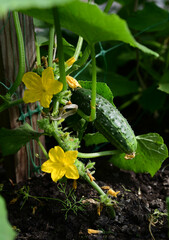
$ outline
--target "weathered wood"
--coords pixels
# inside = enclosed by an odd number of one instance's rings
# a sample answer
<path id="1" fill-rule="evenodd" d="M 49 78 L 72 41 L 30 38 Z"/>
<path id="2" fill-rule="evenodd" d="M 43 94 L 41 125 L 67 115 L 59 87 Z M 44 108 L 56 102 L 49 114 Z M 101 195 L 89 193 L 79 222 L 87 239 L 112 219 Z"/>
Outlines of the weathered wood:
<path id="1" fill-rule="evenodd" d="M 1 67 L 0 68 L 1 72 L 0 77 L 0 93 L 4 95 L 7 91 L 3 85 L 2 87 L 2 82 L 8 89 L 16 78 L 18 72 L 19 64 L 18 43 L 15 30 L 12 13 L 9 13 L 5 19 L 0 19 L 0 63 Z M 9 177 L 13 178 L 13 180 L 17 182 L 25 180 L 29 177 L 29 171 L 31 177 L 33 168 L 27 147 L 25 145 L 15 156 L 11 156 L 7 159 L 5 159 L 5 166 Z M 29 17 L 22 14 L 19 14 L 20 21 L 24 40 L 26 57 L 26 72 L 32 69 L 35 63 L 36 56 L 34 38 L 34 33 L 33 20 Z M 11 108 L 7 111 L 0 113 L 0 126 L 7 127 L 12 129 L 18 127 L 23 123 L 17 120 L 21 116 L 21 111 L 26 114 L 27 110 L 27 105 L 22 104 L 22 105 Z M 37 121 L 37 114 L 31 115 L 31 121 L 29 117 L 25 120 L 35 129 L 37 128 L 36 119 Z M 21 84 L 13 97 L 23 97 L 24 88 L 24 84 Z M 30 153 L 33 155 L 34 151 L 39 153 L 39 148 L 35 142 L 35 149 L 33 149 L 33 145 L 34 144 L 30 143 Z M 36 109 L 36 104 L 29 104 L 31 110 Z M 36 163 L 39 165 L 39 160 L 33 156 Z M 43 144 L 44 144 L 44 137 L 40 137 Z M 43 158 L 44 157 L 41 151 L 40 152 Z M 30 169 L 28 168 L 30 164 Z"/>

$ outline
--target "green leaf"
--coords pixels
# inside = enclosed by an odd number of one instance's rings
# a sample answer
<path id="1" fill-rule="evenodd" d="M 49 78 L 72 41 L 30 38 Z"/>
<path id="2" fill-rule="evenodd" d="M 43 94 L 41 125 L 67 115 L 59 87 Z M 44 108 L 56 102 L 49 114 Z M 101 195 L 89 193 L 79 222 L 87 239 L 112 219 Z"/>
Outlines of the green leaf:
<path id="1" fill-rule="evenodd" d="M 29 9 L 33 8 L 42 9 L 51 8 L 57 6 L 61 6 L 74 1 L 79 1 L 77 0 L 8 0 L 6 1 L 0 0 L 0 16 L 4 16 L 8 11 L 13 11 L 21 9 L 23 10 L 25 9 Z"/>
<path id="2" fill-rule="evenodd" d="M 168 71 L 166 72 L 165 72 L 161 79 L 159 83 L 159 85 L 158 89 L 164 92 L 169 94 L 169 71 Z"/>
<path id="3" fill-rule="evenodd" d="M 25 123 L 25 124 L 20 126 L 19 128 L 11 129 L 1 128 L 0 131 L 0 149 L 4 157 L 5 156 L 10 155 L 15 153 L 23 146 L 32 139 L 36 139 L 40 137 L 43 134 L 33 130 L 31 126 L 29 124 Z"/>
<path id="4" fill-rule="evenodd" d="M 67 42 L 65 38 L 62 38 L 63 42 L 63 49 L 64 53 L 68 55 L 70 57 L 72 57 L 73 56 L 75 51 L 75 47 L 71 44 L 68 42 Z M 69 59 L 64 59 L 67 60 Z"/>
<path id="5" fill-rule="evenodd" d="M 167 95 L 163 92 L 159 91 L 156 86 L 157 85 L 152 85 L 152 86 L 148 88 L 144 91 L 143 92 L 141 98 L 139 99 L 139 103 L 142 107 L 142 108 L 151 112 L 154 113 L 154 111 L 159 110 L 163 108 L 166 100 Z"/>
<path id="6" fill-rule="evenodd" d="M 101 95 L 103 97 L 108 100 L 108 101 L 114 105 L 113 100 L 113 95 L 110 89 L 107 85 L 107 84 L 102 82 L 98 82 L 96 83 L 97 89 L 96 87 L 97 94 Z M 84 88 L 89 89 L 91 90 L 92 88 L 92 82 L 90 81 L 84 81 L 80 80 L 78 81 L 80 85 Z"/>
<path id="7" fill-rule="evenodd" d="M 0 239 L 5 240 L 14 240 L 16 236 L 16 234 L 14 230 L 12 228 L 8 220 L 7 211 L 5 204 L 5 202 L 1 195 L 0 197 L 0 220 L 1 218 L 0 225 Z"/>
<path id="8" fill-rule="evenodd" d="M 126 78 L 120 75 L 113 73 L 108 73 L 104 72 L 102 73 L 98 73 L 98 81 L 105 81 L 112 92 L 114 97 L 119 96 L 123 96 L 132 93 L 137 93 L 139 87 L 137 82 L 135 81 L 130 81 Z"/>
<path id="9" fill-rule="evenodd" d="M 136 173 L 150 173 L 152 177 L 160 168 L 163 162 L 168 156 L 168 150 L 166 146 L 163 141 L 162 137 L 159 134 L 155 133 L 150 133 L 138 136 L 137 135 L 137 139 L 138 145 L 135 158 L 126 160 L 125 158 L 125 154 L 119 154 L 112 157 L 110 161 L 116 166 L 123 169 L 133 171 Z"/>
<path id="10" fill-rule="evenodd" d="M 36 18 L 33 18 L 33 22 L 35 27 L 36 45 L 37 43 L 39 47 L 41 46 L 48 45 L 49 43 L 49 29 L 50 25 L 45 22 L 40 20 Z M 64 53 L 71 57 L 72 56 L 73 56 L 75 51 L 75 47 L 71 44 L 68 42 L 63 38 Z"/>
<path id="11" fill-rule="evenodd" d="M 58 9 L 60 17 L 61 25 L 65 28 L 81 36 L 90 44 L 92 44 L 101 41 L 115 40 L 130 44 L 133 47 L 135 47 L 149 54 L 152 54 L 158 58 L 158 54 L 137 42 L 133 37 L 127 25 L 125 20 L 121 19 L 118 15 L 114 14 L 109 15 L 101 11 L 97 5 L 80 2 L 72 3 L 59 7 Z M 40 19 L 52 24 L 54 23 L 53 10 L 49 9 L 50 10 L 36 9 L 32 9 L 23 12 L 29 15 Z"/>
<path id="12" fill-rule="evenodd" d="M 152 2 L 150 3 L 146 3 L 144 9 L 136 12 L 130 17 L 127 20 L 129 27 L 130 27 L 136 30 L 143 31 L 141 30 L 146 30 L 146 32 L 152 32 L 162 30 L 160 31 L 164 30 L 165 27 L 166 29 L 166 23 L 168 23 L 169 17 L 169 12 L 157 6 L 153 3 Z"/>
<path id="13" fill-rule="evenodd" d="M 41 46 L 48 45 L 49 43 L 49 28 L 41 28 L 41 30 L 36 32 L 35 34 L 36 38 L 36 41 L 39 47 Z"/>
<path id="14" fill-rule="evenodd" d="M 92 133 L 86 134 L 85 135 L 83 139 L 84 139 L 85 143 L 86 146 L 97 145 L 103 143 L 108 142 L 108 141 L 101 133 L 97 132 L 96 133 Z"/>

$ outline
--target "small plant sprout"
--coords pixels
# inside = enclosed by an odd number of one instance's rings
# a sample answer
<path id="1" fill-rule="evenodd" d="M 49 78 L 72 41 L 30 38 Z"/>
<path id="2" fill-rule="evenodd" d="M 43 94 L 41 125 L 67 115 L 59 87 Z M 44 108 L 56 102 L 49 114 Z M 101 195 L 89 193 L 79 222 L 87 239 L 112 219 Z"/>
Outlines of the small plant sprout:
<path id="1" fill-rule="evenodd" d="M 152 226 L 153 226 L 155 227 L 157 223 L 162 224 L 163 224 L 163 218 L 164 216 L 168 216 L 168 215 L 167 213 L 163 213 L 161 212 L 157 209 L 155 209 L 153 213 L 149 216 L 148 221 L 149 219 L 149 231 L 153 240 L 155 240 L 155 239 L 152 232 Z"/>

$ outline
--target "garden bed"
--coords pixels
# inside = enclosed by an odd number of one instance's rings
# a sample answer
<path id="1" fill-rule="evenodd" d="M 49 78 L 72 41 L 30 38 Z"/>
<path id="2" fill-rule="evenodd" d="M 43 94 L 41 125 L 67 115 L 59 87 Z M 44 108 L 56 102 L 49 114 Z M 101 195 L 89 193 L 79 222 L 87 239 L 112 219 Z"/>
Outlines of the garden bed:
<path id="1" fill-rule="evenodd" d="M 113 220 L 104 207 L 100 215 L 97 214 L 97 208 L 94 200 L 99 198 L 97 192 L 85 182 L 81 180 L 78 181 L 77 189 L 74 196 L 76 196 L 78 201 L 83 197 L 88 204 L 84 205 L 77 203 L 76 207 L 84 207 L 83 211 L 77 211 L 77 215 L 71 210 L 67 212 L 67 219 L 61 203 L 54 200 L 39 199 L 40 201 L 33 198 L 28 198 L 24 204 L 23 194 L 18 192 L 19 189 L 29 189 L 29 194 L 33 196 L 40 197 L 56 198 L 65 201 L 65 194 L 58 192 L 57 183 L 52 182 L 49 174 L 42 175 L 28 180 L 17 185 L 13 185 L 9 182 L 5 183 L 2 192 L 6 200 L 9 215 L 9 219 L 12 225 L 18 232 L 17 240 L 27 240 L 78 239 L 115 239 L 117 240 L 128 239 L 132 240 L 137 239 L 143 240 L 148 239 L 152 239 L 151 232 L 156 240 L 167 239 L 168 227 L 167 216 L 162 213 L 167 213 L 166 206 L 166 197 L 169 196 L 169 182 L 168 178 L 169 172 L 168 167 L 164 168 L 157 172 L 153 178 L 148 174 L 138 174 L 122 171 L 112 166 L 104 160 L 100 160 L 95 174 L 96 182 L 101 186 L 109 186 L 115 190 L 120 192 L 114 200 L 118 202 L 115 205 L 116 216 Z M 88 229 L 99 230 L 103 232 L 99 234 L 88 234 Z M 69 180 L 67 184 L 67 191 L 71 190 L 73 181 Z M 154 214 L 157 209 L 161 213 Z M 101 171 L 104 165 L 104 172 Z"/>

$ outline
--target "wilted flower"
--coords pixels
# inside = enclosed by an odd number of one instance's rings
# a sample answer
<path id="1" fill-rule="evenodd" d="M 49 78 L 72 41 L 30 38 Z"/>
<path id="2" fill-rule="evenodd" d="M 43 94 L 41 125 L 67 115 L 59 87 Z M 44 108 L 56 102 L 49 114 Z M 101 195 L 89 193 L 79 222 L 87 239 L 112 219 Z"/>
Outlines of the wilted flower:
<path id="1" fill-rule="evenodd" d="M 78 87 L 82 88 L 81 87 L 81 86 L 78 82 L 77 80 L 72 77 L 68 75 L 67 77 L 66 75 L 66 80 L 70 88 L 74 89 Z"/>
<path id="2" fill-rule="evenodd" d="M 72 66 L 75 61 L 76 61 L 75 57 L 73 57 L 69 58 L 66 62 L 66 66 L 68 67 Z"/>
<path id="3" fill-rule="evenodd" d="M 114 190 L 110 188 L 107 192 L 107 194 L 113 196 L 113 197 L 117 197 L 117 194 L 121 193 L 120 192 L 120 191 L 115 192 Z"/>

